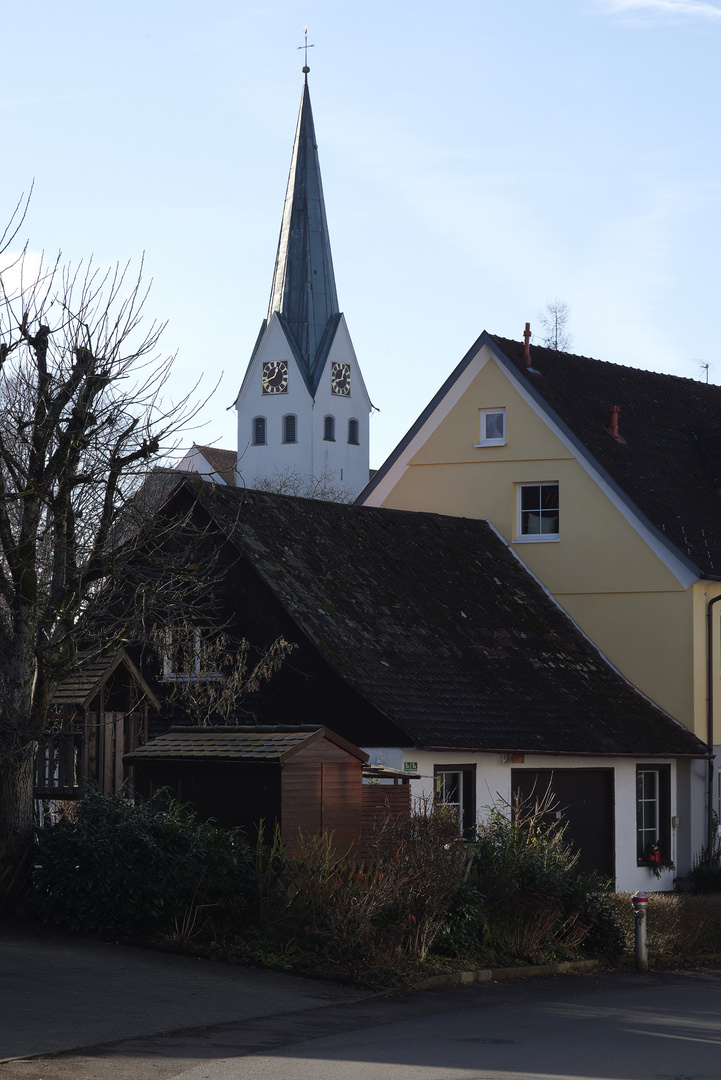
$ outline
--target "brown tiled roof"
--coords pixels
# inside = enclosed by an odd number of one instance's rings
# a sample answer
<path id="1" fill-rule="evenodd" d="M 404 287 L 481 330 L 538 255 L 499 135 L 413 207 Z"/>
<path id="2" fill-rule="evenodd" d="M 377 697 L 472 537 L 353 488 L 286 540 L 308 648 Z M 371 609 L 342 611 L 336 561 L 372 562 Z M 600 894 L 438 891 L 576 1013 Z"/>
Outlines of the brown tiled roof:
<path id="1" fill-rule="evenodd" d="M 259 762 L 281 761 L 305 745 L 325 735 L 334 740 L 338 738 L 321 727 L 306 726 L 284 727 L 258 726 L 241 728 L 227 727 L 178 727 L 174 728 L 124 757 L 126 763 L 146 763 L 151 761 L 172 760 Z M 367 760 L 367 755 L 343 742 L 360 760 Z"/>
<path id="2" fill-rule="evenodd" d="M 661 540 L 671 544 L 683 558 L 690 561 L 702 577 L 721 578 L 721 386 L 672 375 L 656 373 L 531 345 L 531 371 L 523 360 L 523 343 L 491 335 L 483 335 L 479 342 L 486 338 L 497 345 L 533 394 L 538 396 L 657 532 Z M 610 406 L 620 406 L 619 433 L 624 441 L 617 441 L 607 430 Z"/>
<path id="3" fill-rule="evenodd" d="M 368 702 L 420 746 L 495 751 L 630 755 L 703 755 L 706 749 L 695 737 L 640 696 L 607 663 L 528 572 L 487 522 L 434 515 L 336 504 L 205 484 L 193 493 L 333 669 Z"/>
<path id="4" fill-rule="evenodd" d="M 229 486 L 234 487 L 236 483 L 237 454 L 231 450 L 227 450 L 212 446 L 202 446 L 194 444 L 196 448 L 202 455 L 215 473 Z"/>

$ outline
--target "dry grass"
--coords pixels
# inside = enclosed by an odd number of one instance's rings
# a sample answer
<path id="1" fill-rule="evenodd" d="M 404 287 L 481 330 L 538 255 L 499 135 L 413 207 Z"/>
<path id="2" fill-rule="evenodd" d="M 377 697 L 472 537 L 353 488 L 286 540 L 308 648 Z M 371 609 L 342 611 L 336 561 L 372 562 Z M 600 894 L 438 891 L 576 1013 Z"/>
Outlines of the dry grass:
<path id="1" fill-rule="evenodd" d="M 650 894 L 647 918 L 647 931 L 651 941 L 650 950 L 651 954 L 682 957 L 689 955 L 721 952 L 721 894 L 709 895 L 659 894 Z M 634 952 L 634 916 L 630 893 L 615 893 L 608 898 L 624 931 L 628 952 Z"/>

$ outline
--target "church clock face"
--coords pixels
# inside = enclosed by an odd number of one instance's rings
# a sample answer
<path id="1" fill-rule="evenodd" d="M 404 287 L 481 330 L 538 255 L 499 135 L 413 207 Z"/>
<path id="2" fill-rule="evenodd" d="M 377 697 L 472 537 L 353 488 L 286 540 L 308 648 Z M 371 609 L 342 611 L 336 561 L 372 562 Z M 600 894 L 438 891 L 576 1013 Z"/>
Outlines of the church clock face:
<path id="1" fill-rule="evenodd" d="M 350 396 L 351 380 L 350 364 L 338 362 L 332 364 L 331 373 L 331 390 L 334 395 L 343 396 Z"/>
<path id="2" fill-rule="evenodd" d="M 262 363 L 262 393 L 265 395 L 272 394 L 287 393 L 288 387 L 288 365 L 287 361 L 270 361 Z"/>

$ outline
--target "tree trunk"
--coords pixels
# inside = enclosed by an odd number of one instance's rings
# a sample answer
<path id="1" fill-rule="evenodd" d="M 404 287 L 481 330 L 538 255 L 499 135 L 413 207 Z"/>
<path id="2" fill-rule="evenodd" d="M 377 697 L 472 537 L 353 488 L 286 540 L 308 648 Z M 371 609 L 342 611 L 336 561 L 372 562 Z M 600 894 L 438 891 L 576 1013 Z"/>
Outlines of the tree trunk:
<path id="1" fill-rule="evenodd" d="M 6 756 L 0 751 L 0 845 L 5 844 L 11 852 L 21 854 L 31 841 L 33 836 L 33 788 L 34 766 L 34 741 L 30 741 L 21 750 L 17 750 Z"/>

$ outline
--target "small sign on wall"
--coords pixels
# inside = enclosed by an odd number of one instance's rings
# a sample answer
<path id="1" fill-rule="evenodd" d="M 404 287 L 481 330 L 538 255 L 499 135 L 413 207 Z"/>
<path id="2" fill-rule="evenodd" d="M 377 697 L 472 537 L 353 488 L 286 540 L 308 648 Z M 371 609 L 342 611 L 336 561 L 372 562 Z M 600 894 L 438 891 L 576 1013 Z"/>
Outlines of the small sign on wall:
<path id="1" fill-rule="evenodd" d="M 418 768 L 418 763 L 414 761 L 406 761 L 403 766 L 404 772 L 417 772 Z"/>

